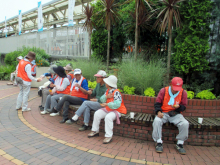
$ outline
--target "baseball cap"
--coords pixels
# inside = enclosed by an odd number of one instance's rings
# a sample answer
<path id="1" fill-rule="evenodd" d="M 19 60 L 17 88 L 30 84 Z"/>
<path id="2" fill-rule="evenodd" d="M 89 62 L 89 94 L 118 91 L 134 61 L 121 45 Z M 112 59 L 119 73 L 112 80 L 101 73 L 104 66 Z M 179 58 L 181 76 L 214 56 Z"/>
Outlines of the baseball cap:
<path id="1" fill-rule="evenodd" d="M 104 70 L 100 70 L 97 72 L 98 73 L 93 76 L 97 77 L 106 77 L 107 75 L 105 71 Z"/>
<path id="2" fill-rule="evenodd" d="M 16 58 L 20 60 L 24 58 L 22 56 L 18 56 L 20 57 L 18 57 Z"/>
<path id="3" fill-rule="evenodd" d="M 76 68 L 75 70 L 74 68 L 74 75 L 79 74 L 81 74 L 82 73 L 80 69 Z"/>
<path id="4" fill-rule="evenodd" d="M 171 81 L 172 87 L 174 91 L 181 91 L 182 89 L 183 82 L 182 78 L 178 77 L 174 77 Z"/>

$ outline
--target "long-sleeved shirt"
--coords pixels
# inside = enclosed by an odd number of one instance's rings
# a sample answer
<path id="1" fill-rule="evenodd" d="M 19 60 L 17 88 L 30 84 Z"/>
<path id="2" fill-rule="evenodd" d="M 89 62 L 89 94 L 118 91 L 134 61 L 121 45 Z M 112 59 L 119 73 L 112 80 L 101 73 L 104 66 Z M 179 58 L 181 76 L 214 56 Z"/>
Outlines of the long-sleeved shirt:
<path id="1" fill-rule="evenodd" d="M 27 74 L 28 78 L 32 80 L 33 81 L 37 81 L 37 79 L 32 76 L 31 73 L 31 64 L 27 64 L 25 67 L 25 71 Z M 31 82 L 25 81 L 23 79 L 23 84 L 26 85 L 31 85 Z M 26 61 L 31 62 L 29 60 L 25 58 L 24 61 Z M 18 64 L 18 68 L 19 70 L 19 66 Z"/>
<path id="2" fill-rule="evenodd" d="M 158 94 L 157 99 L 156 97 L 156 102 L 154 106 L 155 107 L 155 111 L 156 115 L 160 110 L 162 113 L 162 109 L 161 109 L 163 102 L 165 94 L 165 88 L 162 88 Z M 184 90 L 183 89 L 181 101 L 179 105 L 180 106 L 177 110 L 176 108 L 176 111 L 181 112 L 185 110 L 186 109 L 187 101 L 187 92 Z"/>
<path id="3" fill-rule="evenodd" d="M 113 98 L 114 96 L 114 100 L 113 102 L 109 102 L 108 105 L 109 108 L 112 109 L 118 109 L 121 105 L 122 101 L 122 97 L 120 93 L 120 92 L 117 91 L 115 92 Z M 100 101 L 102 103 L 106 103 L 107 99 L 106 100 L 106 95 L 113 93 L 115 89 L 114 88 L 110 90 L 109 91 L 107 94 L 107 90 L 103 96 L 101 96 Z"/>
<path id="4" fill-rule="evenodd" d="M 55 80 L 55 84 L 56 86 L 53 88 L 52 93 L 55 93 L 57 91 L 63 91 L 68 87 L 66 86 L 70 85 L 69 79 L 67 77 L 63 79 L 62 85 L 60 86 L 61 80 L 62 82 L 61 78 L 62 79 L 61 77 L 57 77 L 56 81 Z M 58 83 L 56 84 L 56 82 L 60 82 L 60 83 Z"/>
<path id="5" fill-rule="evenodd" d="M 105 95 L 105 93 L 107 89 L 104 83 L 102 86 L 100 83 L 98 83 L 95 88 L 92 92 L 91 96 L 93 97 L 97 97 L 95 98 L 99 100 L 97 101 L 100 102 L 100 98 L 104 93 Z"/>

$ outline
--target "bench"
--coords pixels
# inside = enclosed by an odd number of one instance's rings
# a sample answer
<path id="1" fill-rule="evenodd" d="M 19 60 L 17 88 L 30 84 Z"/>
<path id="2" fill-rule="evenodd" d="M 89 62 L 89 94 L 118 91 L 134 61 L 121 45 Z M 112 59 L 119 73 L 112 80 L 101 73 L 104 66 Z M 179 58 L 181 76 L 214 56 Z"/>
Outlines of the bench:
<path id="1" fill-rule="evenodd" d="M 136 112 L 133 120 L 130 117 L 130 111 L 125 116 L 123 113 L 120 119 L 121 123 L 120 125 L 114 124 L 114 128 L 113 130 L 115 135 L 143 140 L 153 141 L 152 136 L 152 124 L 154 120 L 155 116 L 152 110 L 152 114 L 142 113 Z M 203 118 L 203 123 L 201 124 L 198 123 L 198 117 L 184 117 L 189 123 L 189 137 L 185 144 L 193 145 L 214 146 L 220 146 L 220 118 L 210 118 L 212 117 Z M 176 126 L 170 123 L 165 123 L 163 127 L 162 136 L 163 134 L 163 141 L 167 143 L 176 143 L 176 137 L 179 132 Z M 70 105 L 69 118 L 73 116 L 75 111 L 81 106 L 79 105 Z M 90 120 L 89 125 L 92 125 L 93 117 L 95 111 L 91 111 Z M 102 120 L 100 124 L 100 131 L 104 132 L 104 121 Z M 76 124 L 83 125 L 83 116 L 81 116 Z"/>

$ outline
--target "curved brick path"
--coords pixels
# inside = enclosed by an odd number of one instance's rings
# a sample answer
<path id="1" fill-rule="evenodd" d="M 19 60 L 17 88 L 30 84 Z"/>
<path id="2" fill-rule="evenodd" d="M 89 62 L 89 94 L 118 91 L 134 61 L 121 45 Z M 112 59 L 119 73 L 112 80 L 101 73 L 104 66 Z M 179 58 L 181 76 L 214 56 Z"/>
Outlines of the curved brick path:
<path id="1" fill-rule="evenodd" d="M 158 162 L 158 164 L 210 164 L 220 164 L 220 147 L 214 147 L 185 146 L 188 154 L 183 156 L 178 154 L 174 148 L 174 144 L 164 144 L 164 152 L 160 154 L 155 153 L 154 144 L 155 143 L 116 136 L 114 136 L 112 143 L 105 145 L 101 143 L 105 134 L 101 133 L 99 137 L 88 139 L 87 135 L 90 131 L 79 132 L 78 130 L 79 126 L 75 124 L 72 125 L 60 124 L 61 116 L 51 117 L 48 115 L 40 115 L 38 108 L 41 98 L 36 98 L 30 101 L 28 106 L 32 108 L 32 111 L 23 113 L 18 116 L 17 111 L 15 111 L 15 105 L 17 94 L 13 94 L 19 91 L 17 87 L 12 90 L 1 90 L 7 88 L 12 88 L 12 86 L 6 87 L 4 83 L 0 82 L 0 160 L 0 164 L 6 164 L 13 163 L 8 160 L 9 159 L 2 156 L 1 151 L 2 150 L 15 159 L 19 160 L 27 164 L 86 164 L 136 164 L 128 161 L 139 159 L 139 160 L 147 160 L 147 164 L 157 164 L 152 162 Z M 32 90 L 29 98 L 34 98 L 37 94 L 36 90 Z M 64 140 L 66 143 L 76 145 L 76 148 L 60 143 Z M 56 139 L 46 137 L 45 136 L 46 134 L 51 137 Z M 118 160 L 116 159 L 123 159 L 127 161 Z M 46 133 L 44 137 L 41 133 Z M 55 139 L 61 140 L 60 142 Z M 114 159 L 107 157 L 113 157 Z M 95 154 L 90 153 L 91 151 Z"/>

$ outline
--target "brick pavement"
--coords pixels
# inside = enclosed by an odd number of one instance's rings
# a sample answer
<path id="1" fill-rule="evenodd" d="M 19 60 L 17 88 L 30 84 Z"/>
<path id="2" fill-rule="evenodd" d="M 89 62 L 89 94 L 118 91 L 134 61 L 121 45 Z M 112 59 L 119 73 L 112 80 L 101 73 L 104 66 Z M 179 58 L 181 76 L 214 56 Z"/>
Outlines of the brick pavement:
<path id="1" fill-rule="evenodd" d="M 75 124 L 73 125 L 59 124 L 59 122 L 62 118 L 60 116 L 52 117 L 48 115 L 40 115 L 38 108 L 41 98 L 37 98 L 29 102 L 29 107 L 31 107 L 32 111 L 23 113 L 23 116 L 19 114 L 20 120 L 14 108 L 17 95 L 15 95 L 0 100 L 0 123 L 1 121 L 0 130 L 0 148 L 5 151 L 10 155 L 28 164 L 50 164 L 54 163 L 59 164 L 125 164 L 135 164 L 128 161 L 137 160 L 146 160 L 138 162 L 141 163 L 147 161 L 148 164 L 162 164 L 201 164 L 220 164 L 220 147 L 185 146 L 188 154 L 183 156 L 178 154 L 175 149 L 173 144 L 164 144 L 164 152 L 160 154 L 155 153 L 154 143 L 150 142 L 116 136 L 114 136 L 112 143 L 106 145 L 102 144 L 104 134 L 100 132 L 100 136 L 96 138 L 88 139 L 87 135 L 90 131 L 79 132 L 78 130 L 79 126 Z M 30 98 L 36 96 L 36 92 L 32 91 Z M 64 142 L 67 144 L 72 144 L 72 147 L 62 144 Z M 5 90 L 1 90 L 1 82 L 0 84 L 0 94 Z M 14 104 L 7 105 L 9 101 Z M 127 161 L 116 160 L 117 159 L 122 159 Z M 101 156 L 95 154 L 101 154 Z"/>

